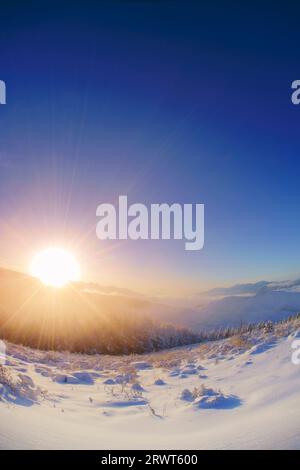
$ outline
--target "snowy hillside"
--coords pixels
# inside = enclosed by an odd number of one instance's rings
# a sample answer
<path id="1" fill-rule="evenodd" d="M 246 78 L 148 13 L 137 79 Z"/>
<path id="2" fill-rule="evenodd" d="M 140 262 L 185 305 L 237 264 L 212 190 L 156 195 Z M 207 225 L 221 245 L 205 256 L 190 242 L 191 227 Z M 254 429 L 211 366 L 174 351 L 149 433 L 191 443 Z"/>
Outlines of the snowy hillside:
<path id="1" fill-rule="evenodd" d="M 144 355 L 117 356 L 99 355 L 89 356 L 65 353 L 36 351 L 20 346 L 7 344 L 7 360 L 5 366 L 0 367 L 0 449 L 43 449 L 47 448 L 72 449 L 134 449 L 138 448 L 185 449 L 280 448 L 299 449 L 300 417 L 300 368 L 291 363 L 291 345 L 300 327 L 300 319 L 270 327 L 267 331 L 257 329 L 250 333 L 225 340 Z"/>

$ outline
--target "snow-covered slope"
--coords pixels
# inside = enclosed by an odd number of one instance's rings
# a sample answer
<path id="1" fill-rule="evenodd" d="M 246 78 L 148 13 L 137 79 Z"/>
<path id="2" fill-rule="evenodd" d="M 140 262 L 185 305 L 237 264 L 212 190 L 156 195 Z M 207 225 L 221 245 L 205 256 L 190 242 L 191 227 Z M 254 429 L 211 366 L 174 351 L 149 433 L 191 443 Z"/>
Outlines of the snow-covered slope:
<path id="1" fill-rule="evenodd" d="M 276 326 L 274 330 L 268 333 L 257 330 L 245 336 L 231 339 L 141 356 L 90 356 L 62 353 L 47 353 L 9 344 L 6 366 L 1 369 L 0 380 L 1 399 L 0 404 L 0 449 L 80 449 L 135 449 L 140 448 L 153 449 L 221 449 L 250 448 L 299 449 L 300 419 L 300 367 L 291 363 L 291 344 L 300 325 L 298 321 Z"/>

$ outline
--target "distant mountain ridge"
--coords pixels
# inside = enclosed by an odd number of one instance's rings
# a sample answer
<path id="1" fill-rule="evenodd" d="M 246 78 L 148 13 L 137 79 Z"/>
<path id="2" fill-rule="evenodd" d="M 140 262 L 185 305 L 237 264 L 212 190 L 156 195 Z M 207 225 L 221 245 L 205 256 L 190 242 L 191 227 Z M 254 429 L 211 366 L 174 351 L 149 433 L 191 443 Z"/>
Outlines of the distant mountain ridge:
<path id="1" fill-rule="evenodd" d="M 272 282 L 266 281 L 260 281 L 255 283 L 238 284 L 228 287 L 217 287 L 205 292 L 204 295 L 215 296 L 227 296 L 232 295 L 251 294 L 255 294 L 261 289 L 268 286 Z"/>
<path id="2" fill-rule="evenodd" d="M 236 284 L 232 286 L 226 287 L 219 287 L 208 290 L 202 295 L 213 296 L 211 297 L 218 296 L 243 295 L 251 295 L 259 293 L 260 291 L 273 290 L 289 290 L 294 289 L 298 287 L 300 288 L 300 278 L 294 280 L 274 281 L 267 281 L 263 280 L 255 283 L 246 283 Z"/>
<path id="3" fill-rule="evenodd" d="M 241 324 L 256 323 L 269 320 L 274 321 L 280 321 L 300 311 L 300 278 L 294 280 L 274 281 L 261 281 L 254 283 L 237 284 L 229 287 L 215 288 L 205 292 L 203 295 L 208 299 L 205 305 L 200 305 L 193 314 L 188 314 L 184 319 L 183 324 L 191 327 L 196 330 L 206 330 L 227 327 L 236 327 Z"/>

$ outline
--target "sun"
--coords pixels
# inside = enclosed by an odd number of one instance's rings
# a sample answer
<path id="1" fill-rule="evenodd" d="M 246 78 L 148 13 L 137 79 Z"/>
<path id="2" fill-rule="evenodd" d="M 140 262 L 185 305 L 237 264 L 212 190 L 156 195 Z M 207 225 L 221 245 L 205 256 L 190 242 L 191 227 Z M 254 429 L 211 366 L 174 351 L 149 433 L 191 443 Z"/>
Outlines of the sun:
<path id="1" fill-rule="evenodd" d="M 72 281 L 78 281 L 80 278 L 80 268 L 78 263 L 72 254 L 64 249 L 51 247 L 43 250 L 36 254 L 33 258 L 30 267 L 31 274 L 36 277 L 45 284 L 56 287 L 62 287 Z"/>

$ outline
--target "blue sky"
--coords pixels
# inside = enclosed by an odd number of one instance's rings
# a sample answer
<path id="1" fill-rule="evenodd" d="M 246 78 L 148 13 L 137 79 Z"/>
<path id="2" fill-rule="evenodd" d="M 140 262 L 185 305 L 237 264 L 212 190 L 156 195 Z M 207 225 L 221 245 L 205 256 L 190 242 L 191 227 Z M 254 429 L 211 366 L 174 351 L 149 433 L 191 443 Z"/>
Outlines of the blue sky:
<path id="1" fill-rule="evenodd" d="M 0 220 L 2 227 L 0 241 L 0 263 L 25 270 L 35 250 L 52 243 L 69 245 L 79 258 L 86 278 L 159 293 L 181 289 L 200 290 L 214 285 L 247 280 L 283 278 L 299 273 L 299 213 L 300 191 L 299 136 L 300 108 L 291 104 L 291 82 L 300 78 L 300 32 L 296 9 L 265 2 L 238 5 L 232 2 L 174 2 L 71 2 L 48 4 L 12 2 L 10 6 L 1 7 L 2 24 L 0 33 L 1 77 L 7 84 L 7 105 L 0 107 Z M 95 209 L 100 202 L 113 202 L 121 194 L 127 194 L 131 202 L 205 203 L 206 209 L 205 248 L 200 252 L 186 252 L 181 241 L 100 242 L 95 235 Z"/>

